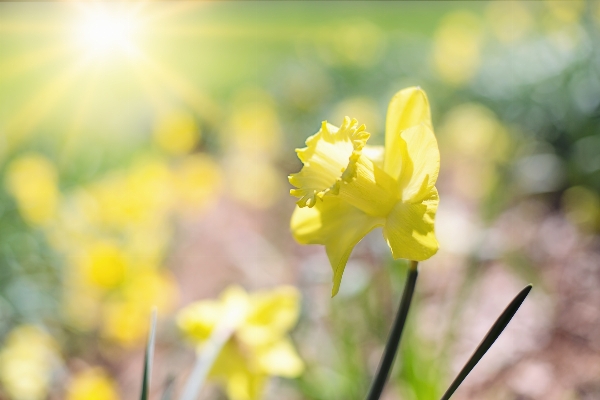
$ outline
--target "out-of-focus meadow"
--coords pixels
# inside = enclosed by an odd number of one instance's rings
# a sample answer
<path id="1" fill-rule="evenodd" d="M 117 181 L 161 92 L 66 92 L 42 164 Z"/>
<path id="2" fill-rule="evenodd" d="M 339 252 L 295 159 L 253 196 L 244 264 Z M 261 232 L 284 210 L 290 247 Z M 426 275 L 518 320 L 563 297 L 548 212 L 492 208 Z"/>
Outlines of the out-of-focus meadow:
<path id="1" fill-rule="evenodd" d="M 600 2 L 569 1 L 417 2 L 270 2 L 0 3 L 0 398 L 19 400 L 64 399 L 127 400 L 138 397 L 150 309 L 156 305 L 159 318 L 152 395 L 157 400 L 169 375 L 180 389 L 194 362 L 194 338 L 204 340 L 226 299 L 251 293 L 249 310 L 261 310 L 274 325 L 248 325 L 223 349 L 221 370 L 202 390 L 202 399 L 362 399 L 376 368 L 404 282 L 406 263 L 392 260 L 378 229 L 357 246 L 348 264 L 339 294 L 331 300 L 331 269 L 322 246 L 300 246 L 292 240 L 288 222 L 294 206 L 286 176 L 302 166 L 293 151 L 326 120 L 338 126 L 346 115 L 365 123 L 374 143 L 382 144 L 387 104 L 397 90 L 418 84 L 428 93 L 441 154 L 440 205 L 435 227 L 441 250 L 422 265 L 415 300 L 385 399 L 426 400 L 438 398 L 502 309 L 525 283 L 533 282 L 534 290 L 509 327 L 456 394 L 455 399 L 569 399 L 600 399 L 600 36 Z M 255 328 L 271 339 L 267 357 L 263 346 L 246 340 Z M 264 385 L 264 393 L 254 395 L 243 388 Z M 240 368 L 252 374 L 228 376 Z"/>

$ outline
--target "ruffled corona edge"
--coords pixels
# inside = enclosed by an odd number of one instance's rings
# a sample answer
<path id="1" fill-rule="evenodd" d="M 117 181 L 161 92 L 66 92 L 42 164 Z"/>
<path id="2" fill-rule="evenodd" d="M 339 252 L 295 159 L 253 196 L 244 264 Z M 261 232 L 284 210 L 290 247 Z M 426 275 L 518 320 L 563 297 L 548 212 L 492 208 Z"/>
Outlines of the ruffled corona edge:
<path id="1" fill-rule="evenodd" d="M 297 155 L 304 165 L 299 173 L 291 174 L 288 178 L 290 183 L 298 189 L 290 189 L 290 194 L 299 198 L 296 204 L 300 207 L 313 207 L 318 200 L 322 200 L 325 195 L 338 195 L 342 182 L 349 183 L 355 179 L 357 174 L 357 162 L 370 136 L 364 124 L 359 126 L 357 120 L 345 117 L 340 129 L 323 121 L 320 130 L 305 141 L 307 147 L 296 150 Z"/>

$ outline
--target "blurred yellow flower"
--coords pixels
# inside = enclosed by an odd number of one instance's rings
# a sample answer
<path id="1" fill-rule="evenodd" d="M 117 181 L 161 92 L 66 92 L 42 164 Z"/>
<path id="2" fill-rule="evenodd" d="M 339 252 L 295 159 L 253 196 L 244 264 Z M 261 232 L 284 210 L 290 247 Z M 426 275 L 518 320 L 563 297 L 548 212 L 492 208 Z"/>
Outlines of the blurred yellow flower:
<path id="1" fill-rule="evenodd" d="M 86 187 L 88 193 L 92 197 L 81 204 L 87 217 L 95 224 L 112 229 L 124 229 L 154 224 L 166 218 L 173 202 L 173 194 L 171 188 L 172 177 L 168 165 L 162 159 L 146 158 L 137 160 L 128 170 L 111 173 L 102 179 Z"/>
<path id="2" fill-rule="evenodd" d="M 52 370 L 56 365 L 59 359 L 57 345 L 49 335 L 38 328 L 30 325 L 22 325 L 13 329 L 9 334 L 0 353 L 0 381 L 5 392 L 14 400 L 40 400 L 45 399 L 50 385 Z"/>
<path id="3" fill-rule="evenodd" d="M 500 42 L 507 43 L 513 43 L 525 37 L 532 29 L 534 23 L 534 19 L 530 11 L 526 2 L 515 0 L 510 0 L 499 2 L 489 2 L 486 8 L 486 22 Z"/>
<path id="4" fill-rule="evenodd" d="M 265 157 L 270 157 L 277 154 L 282 140 L 281 135 L 281 128 L 274 102 L 270 95 L 260 89 L 248 88 L 241 91 L 236 97 L 230 119 L 222 136 L 226 143 L 226 147 L 233 147 L 236 152 L 248 153 Z"/>
<path id="5" fill-rule="evenodd" d="M 600 197 L 597 192 L 586 188 L 582 186 L 573 186 L 565 191 L 562 196 L 561 202 L 566 214 L 567 218 L 585 232 L 590 233 L 597 232 L 600 228 Z"/>
<path id="6" fill-rule="evenodd" d="M 442 148 L 446 149 L 445 160 L 446 165 L 450 165 L 454 178 L 453 185 L 463 197 L 473 200 L 479 200 L 491 193 L 496 184 L 498 177 L 497 165 L 504 163 L 508 159 L 510 151 L 513 147 L 508 129 L 501 122 L 491 110 L 478 103 L 466 103 L 456 106 L 447 112 L 437 129 L 440 139 L 444 141 Z"/>
<path id="7" fill-rule="evenodd" d="M 198 143 L 200 138 L 200 130 L 195 120 L 193 115 L 180 111 L 172 111 L 161 116 L 157 121 L 154 132 L 154 139 L 156 144 L 167 153 L 173 155 L 181 155 L 186 154 L 193 150 Z"/>
<path id="8" fill-rule="evenodd" d="M 135 346 L 146 335 L 149 323 L 150 311 L 149 306 L 143 313 L 136 303 L 124 301 L 115 301 L 113 302 L 106 302 L 103 304 L 104 310 L 104 322 L 102 332 L 103 337 L 109 339 L 127 347 Z"/>
<path id="9" fill-rule="evenodd" d="M 241 153 L 231 156 L 227 163 L 227 170 L 228 174 L 227 185 L 230 194 L 237 200 L 257 208 L 267 209 L 273 205 L 277 200 L 282 191 L 282 186 L 285 185 L 285 181 L 280 180 L 281 177 L 277 168 L 264 158 Z"/>
<path id="10" fill-rule="evenodd" d="M 467 11 L 459 11 L 445 16 L 435 34 L 433 52 L 434 67 L 441 78 L 446 82 L 453 85 L 460 85 L 469 81 L 474 75 L 479 67 L 481 46 L 483 39 L 483 31 L 481 22 L 477 16 Z"/>
<path id="11" fill-rule="evenodd" d="M 143 156 L 135 160 L 129 168 L 112 172 L 64 196 L 56 221 L 44 230 L 51 245 L 63 254 L 69 265 L 65 270 L 62 312 L 71 327 L 83 331 L 99 330 L 102 337 L 125 346 L 136 346 L 146 337 L 150 309 L 156 305 L 160 312 L 166 314 L 173 308 L 178 298 L 177 285 L 174 278 L 162 268 L 173 232 L 172 218 L 176 211 L 196 213 L 203 210 L 218 194 L 221 181 L 221 170 L 212 158 L 204 154 L 192 154 L 180 157 L 170 165 L 162 158 L 154 156 Z"/>
<path id="12" fill-rule="evenodd" d="M 66 284 L 62 294 L 61 305 L 62 315 L 69 326 L 78 330 L 86 332 L 96 328 L 101 307 L 102 292 L 82 283 L 80 277 L 74 277 L 72 272 L 65 277 Z"/>
<path id="13" fill-rule="evenodd" d="M 233 286 L 226 289 L 221 295 L 219 300 L 205 300 L 194 303 L 181 310 L 177 318 L 178 325 L 184 334 L 201 347 L 211 335 L 217 326 L 226 322 L 232 325 L 233 334 L 227 342 L 214 363 L 210 376 L 225 382 L 228 396 L 233 400 L 251 400 L 261 398 L 267 378 L 271 376 L 279 376 L 291 378 L 297 377 L 304 371 L 304 365 L 287 335 L 288 331 L 296 324 L 299 313 L 300 294 L 294 287 L 284 286 L 268 291 L 263 291 L 247 294 L 241 287 Z"/>
<path id="14" fill-rule="evenodd" d="M 109 241 L 99 241 L 93 243 L 88 247 L 84 258 L 82 267 L 86 275 L 89 284 L 105 289 L 109 289 L 118 286 L 124 279 L 129 267 L 127 257 L 123 250 L 113 242 Z"/>
<path id="15" fill-rule="evenodd" d="M 7 189 L 14 197 L 17 202 L 20 213 L 27 222 L 33 225 L 44 225 L 54 217 L 56 213 L 59 197 L 59 192 L 57 186 L 58 179 L 56 170 L 53 164 L 43 156 L 36 154 L 28 154 L 22 156 L 11 162 L 7 168 L 5 179 Z"/>
<path id="16" fill-rule="evenodd" d="M 157 307 L 158 312 L 163 315 L 168 314 L 172 309 L 178 297 L 177 287 L 174 278 L 166 271 L 162 272 L 148 270 L 137 273 L 122 289 L 119 295 L 104 303 L 102 333 L 104 337 L 117 342 L 125 346 L 133 346 L 138 344 L 146 337 L 149 325 L 149 320 L 152 307 Z"/>
<path id="17" fill-rule="evenodd" d="M 202 154 L 195 154 L 186 157 L 177 165 L 173 172 L 174 185 L 176 192 L 178 204 L 178 211 L 185 213 L 193 213 L 204 210 L 211 202 L 215 200 L 220 189 L 222 179 L 221 175 L 221 171 L 218 165 L 210 156 Z"/>
<path id="18" fill-rule="evenodd" d="M 66 390 L 66 400 L 119 400 L 115 384 L 105 371 L 101 367 L 96 367 L 84 371 L 77 374 L 73 377 Z"/>
<path id="19" fill-rule="evenodd" d="M 586 2 L 583 0 L 571 0 L 567 1 L 545 0 L 544 3 L 553 16 L 561 21 L 568 23 L 577 22 L 582 16 L 586 9 Z"/>
<path id="20" fill-rule="evenodd" d="M 152 307 L 156 307 L 158 312 L 162 314 L 166 314 L 171 311 L 178 299 L 178 293 L 175 278 L 168 270 L 159 271 L 153 270 L 139 271 L 123 289 L 122 293 L 123 299 L 131 303 L 137 304 L 140 309 L 146 314 L 150 311 Z"/>
<path id="21" fill-rule="evenodd" d="M 315 38 L 318 52 L 322 59 L 327 63 L 331 65 L 344 65 L 357 66 L 365 68 L 372 67 L 381 61 L 386 45 L 386 36 L 379 26 L 365 19 L 357 19 L 350 22 L 346 21 L 333 25 L 328 23 L 326 28 L 322 28 L 317 34 Z"/>
<path id="22" fill-rule="evenodd" d="M 290 193 L 299 198 L 291 220 L 292 232 L 297 241 L 303 244 L 324 244 L 334 273 L 332 295 L 338 292 L 344 268 L 355 245 L 371 230 L 380 226 L 394 257 L 420 261 L 427 259 L 437 252 L 438 245 L 434 232 L 434 219 L 439 200 L 435 184 L 439 170 L 439 153 L 431 122 L 429 104 L 425 92 L 419 88 L 413 87 L 398 92 L 390 102 L 386 121 L 385 148 L 365 146 L 370 134 L 365 131 L 365 127 L 346 117 L 340 129 L 324 121 L 319 132 L 306 140 L 307 147 L 296 151 L 304 166 L 300 172 L 289 176 L 289 181 L 298 189 L 292 189 Z"/>

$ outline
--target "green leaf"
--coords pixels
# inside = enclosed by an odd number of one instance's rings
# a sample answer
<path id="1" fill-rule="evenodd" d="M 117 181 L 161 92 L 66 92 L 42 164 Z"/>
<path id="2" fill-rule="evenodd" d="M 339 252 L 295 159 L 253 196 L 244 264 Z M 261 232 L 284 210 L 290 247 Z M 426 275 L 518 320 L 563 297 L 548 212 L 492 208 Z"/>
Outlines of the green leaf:
<path id="1" fill-rule="evenodd" d="M 495 322 L 475 351 L 450 386 L 444 395 L 441 400 L 448 400 L 475 366 L 481 359 L 500 335 L 508 324 L 519 308 L 529 293 L 533 286 L 530 284 L 520 291 L 519 293 L 511 302 Z"/>
<path id="2" fill-rule="evenodd" d="M 154 352 L 155 341 L 156 331 L 156 325 L 157 313 L 156 308 L 153 308 L 151 315 L 151 321 L 147 345 L 145 352 L 142 384 L 141 395 L 141 400 L 148 400 L 152 369 L 152 363 Z"/>

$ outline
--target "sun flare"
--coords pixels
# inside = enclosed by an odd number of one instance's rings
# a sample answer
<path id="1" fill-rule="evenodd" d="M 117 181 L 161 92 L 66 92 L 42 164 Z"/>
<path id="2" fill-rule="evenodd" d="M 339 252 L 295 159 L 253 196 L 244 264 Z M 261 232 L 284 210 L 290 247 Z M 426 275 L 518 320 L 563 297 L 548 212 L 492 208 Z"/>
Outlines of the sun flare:
<path id="1" fill-rule="evenodd" d="M 136 40 L 141 28 L 139 19 L 133 9 L 126 9 L 115 5 L 95 4 L 91 6 L 81 7 L 73 34 L 76 44 L 86 55 L 92 58 L 100 58 L 113 57 L 120 54 L 129 57 L 136 57 L 140 51 L 138 44 Z"/>

